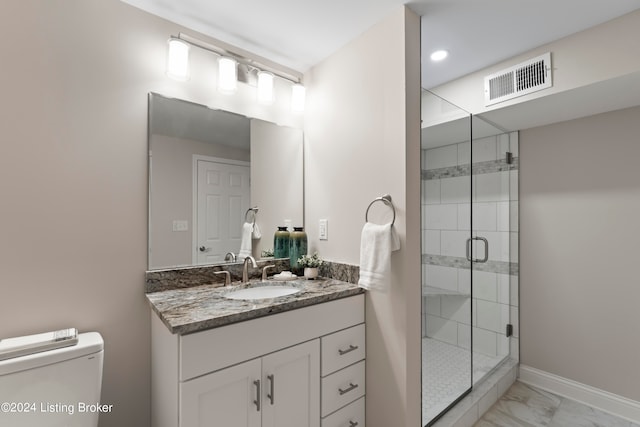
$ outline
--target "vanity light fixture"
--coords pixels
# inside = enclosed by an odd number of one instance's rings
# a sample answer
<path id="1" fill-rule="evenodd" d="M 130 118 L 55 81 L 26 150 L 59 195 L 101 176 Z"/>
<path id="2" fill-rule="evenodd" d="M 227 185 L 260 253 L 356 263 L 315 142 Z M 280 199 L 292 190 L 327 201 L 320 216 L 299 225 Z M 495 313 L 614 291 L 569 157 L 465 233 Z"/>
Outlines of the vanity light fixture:
<path id="1" fill-rule="evenodd" d="M 296 113 L 300 113 L 304 112 L 305 105 L 306 91 L 305 87 L 298 83 L 297 83 L 292 86 L 292 98 L 291 105 L 292 111 Z"/>
<path id="2" fill-rule="evenodd" d="M 189 56 L 189 45 L 185 42 L 176 38 L 170 38 L 168 41 L 168 46 L 167 67 L 166 72 L 168 76 L 176 80 L 185 81 L 189 79 L 189 64 L 188 60 Z"/>
<path id="3" fill-rule="evenodd" d="M 258 91 L 257 95 L 258 97 L 258 102 L 269 105 L 274 102 L 274 76 L 272 73 L 265 71 L 258 71 L 257 75 L 258 79 L 257 87 Z"/>
<path id="4" fill-rule="evenodd" d="M 218 61 L 218 68 L 219 72 L 218 77 L 218 90 L 223 93 L 234 93 L 237 89 L 237 62 L 233 58 L 221 56 Z"/>
<path id="5" fill-rule="evenodd" d="M 236 93 L 239 77 L 242 82 L 255 86 L 255 75 L 257 74 L 257 81 L 258 101 L 263 104 L 273 104 L 275 96 L 275 77 L 288 81 L 292 84 L 291 108 L 293 112 L 303 112 L 305 103 L 305 87 L 301 84 L 302 74 L 296 71 L 272 64 L 268 60 L 256 58 L 255 59 L 247 58 L 226 48 L 221 48 L 185 34 L 181 33 L 177 37 L 173 36 L 169 39 L 169 56 L 167 68 L 167 75 L 180 80 L 187 80 L 189 76 L 188 57 L 189 46 L 195 46 L 218 56 L 218 90 L 223 93 Z M 173 65 L 173 42 L 179 44 L 175 53 L 180 60 L 176 63 L 181 65 Z"/>
<path id="6" fill-rule="evenodd" d="M 433 52 L 432 52 L 430 56 L 430 59 L 435 62 L 438 62 L 444 60 L 448 55 L 448 51 L 446 50 L 437 50 Z"/>

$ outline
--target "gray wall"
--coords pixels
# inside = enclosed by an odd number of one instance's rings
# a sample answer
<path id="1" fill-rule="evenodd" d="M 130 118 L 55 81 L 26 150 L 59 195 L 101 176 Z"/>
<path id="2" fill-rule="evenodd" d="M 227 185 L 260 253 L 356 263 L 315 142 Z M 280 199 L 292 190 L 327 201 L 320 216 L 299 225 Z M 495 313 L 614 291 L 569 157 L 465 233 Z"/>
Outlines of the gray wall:
<path id="1" fill-rule="evenodd" d="M 308 107 L 305 118 L 305 215 L 311 250 L 318 250 L 322 258 L 359 265 L 360 237 L 368 204 L 376 197 L 390 193 L 397 211 L 395 226 L 401 241 L 401 249 L 392 255 L 391 285 L 388 292 L 373 291 L 366 293 L 367 346 L 367 423 L 368 427 L 419 426 L 420 418 L 420 234 L 409 230 L 420 230 L 420 150 L 419 17 L 407 9 L 398 7 L 392 14 L 313 68 L 305 78 L 309 85 Z M 318 241 L 318 220 L 329 219 L 329 240 Z M 380 222 L 383 215 L 390 219 L 390 212 L 385 206 L 371 209 L 370 220 Z"/>
<path id="2" fill-rule="evenodd" d="M 636 107 L 522 131 L 520 135 L 520 214 L 521 246 L 520 250 L 521 360 L 523 364 L 635 400 L 640 402 L 640 372 L 638 368 L 640 349 L 638 326 L 640 322 L 640 281 L 638 274 L 640 223 L 640 107 Z"/>
<path id="3" fill-rule="evenodd" d="M 146 263 L 147 155 L 147 95 L 152 80 L 162 74 L 143 66 L 147 55 L 136 53 L 150 47 L 150 33 L 142 30 L 148 24 L 144 15 L 121 3 L 91 0 L 50 2 L 36 1 L 12 1 L 3 3 L 0 24 L 12 42 L 1 44 L 3 101 L 0 105 L 2 140 L 0 147 L 0 198 L 2 205 L 3 236 L 0 245 L 0 337 L 22 335 L 73 326 L 83 331 L 99 331 L 106 340 L 102 402 L 115 405 L 112 413 L 101 415 L 101 426 L 149 425 L 149 375 L 150 343 L 149 312 L 143 290 Z"/>
<path id="4" fill-rule="evenodd" d="M 286 97 L 272 107 L 261 107 L 254 102 L 254 92 L 241 84 L 235 96 L 219 96 L 215 90 L 215 56 L 192 48 L 192 80 L 180 84 L 165 77 L 166 40 L 185 29 L 115 0 L 7 0 L 2 3 L 0 26 L 10 38 L 0 44 L 2 95 L 0 106 L 0 198 L 3 227 L 0 245 L 0 337 L 15 336 L 74 326 L 83 331 L 99 330 L 106 342 L 102 402 L 114 405 L 112 413 L 101 415 L 100 427 L 147 426 L 150 422 L 150 311 L 144 295 L 144 273 L 147 267 L 147 96 L 150 91 L 301 128 L 302 118 L 291 118 Z M 206 38 L 186 29 L 190 35 Z"/>

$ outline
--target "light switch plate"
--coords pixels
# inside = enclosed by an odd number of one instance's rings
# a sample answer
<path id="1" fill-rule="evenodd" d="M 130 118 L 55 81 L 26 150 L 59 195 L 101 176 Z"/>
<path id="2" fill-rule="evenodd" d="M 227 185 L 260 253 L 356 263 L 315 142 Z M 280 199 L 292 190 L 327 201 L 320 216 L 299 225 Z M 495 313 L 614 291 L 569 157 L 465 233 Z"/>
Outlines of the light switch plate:
<path id="1" fill-rule="evenodd" d="M 172 228 L 174 232 L 179 232 L 188 231 L 188 221 L 184 220 L 174 220 L 173 223 L 173 228 Z"/>
<path id="2" fill-rule="evenodd" d="M 319 240 L 328 240 L 328 220 L 326 219 L 320 219 L 319 222 Z"/>

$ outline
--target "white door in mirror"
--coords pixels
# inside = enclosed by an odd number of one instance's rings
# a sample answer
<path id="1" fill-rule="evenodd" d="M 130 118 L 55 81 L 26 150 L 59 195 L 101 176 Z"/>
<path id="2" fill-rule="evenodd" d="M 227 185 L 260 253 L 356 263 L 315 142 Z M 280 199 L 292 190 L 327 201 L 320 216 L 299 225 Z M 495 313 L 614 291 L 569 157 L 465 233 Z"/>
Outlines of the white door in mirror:
<path id="1" fill-rule="evenodd" d="M 242 221 L 250 202 L 250 168 L 246 165 L 208 161 L 198 157 L 195 173 L 197 173 L 197 185 L 195 197 L 195 203 L 196 219 L 194 223 L 195 248 L 206 247 L 207 251 L 193 250 L 193 263 L 199 265 L 224 262 L 225 252 L 239 253 L 241 239 Z"/>

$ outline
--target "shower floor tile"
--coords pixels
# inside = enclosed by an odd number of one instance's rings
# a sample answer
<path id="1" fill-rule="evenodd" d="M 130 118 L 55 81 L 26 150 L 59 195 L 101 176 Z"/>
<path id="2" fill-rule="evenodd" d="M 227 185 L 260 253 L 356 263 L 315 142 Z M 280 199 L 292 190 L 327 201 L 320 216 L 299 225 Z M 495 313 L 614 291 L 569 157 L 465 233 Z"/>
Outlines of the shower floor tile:
<path id="1" fill-rule="evenodd" d="M 423 338 L 422 343 L 422 420 L 425 425 L 444 410 L 464 392 L 470 387 L 470 372 L 471 368 L 470 351 L 465 349 L 430 338 Z M 497 366 L 503 358 L 499 357 L 492 357 L 477 353 L 473 353 L 474 364 L 473 377 L 475 383 Z"/>

